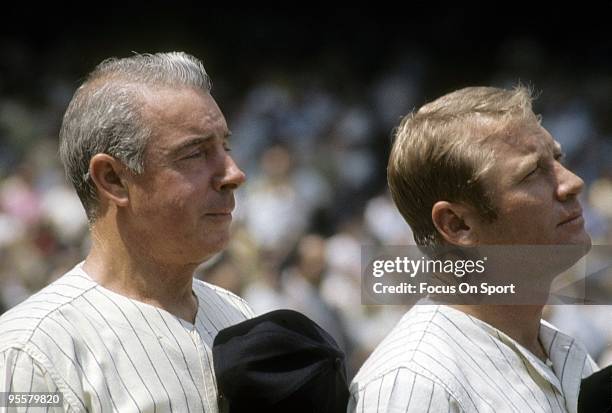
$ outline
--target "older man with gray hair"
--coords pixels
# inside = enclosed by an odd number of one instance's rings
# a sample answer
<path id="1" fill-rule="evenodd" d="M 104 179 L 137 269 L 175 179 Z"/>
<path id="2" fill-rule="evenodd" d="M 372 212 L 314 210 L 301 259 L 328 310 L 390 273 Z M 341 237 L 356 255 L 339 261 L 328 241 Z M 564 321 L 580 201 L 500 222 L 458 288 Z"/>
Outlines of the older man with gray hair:
<path id="1" fill-rule="evenodd" d="M 189 54 L 173 52 L 102 61 L 77 90 L 65 114 L 60 134 L 60 155 L 67 174 L 82 201 L 90 223 L 92 246 L 87 258 L 49 286 L 0 317 L 0 389 L 3 406 L 10 410 L 40 406 L 52 411 L 217 412 L 217 392 L 210 350 L 217 331 L 248 318 L 253 314 L 244 301 L 229 292 L 192 278 L 196 267 L 226 246 L 235 202 L 233 193 L 246 179 L 229 154 L 230 132 L 222 113 L 210 93 L 211 82 L 201 62 Z"/>

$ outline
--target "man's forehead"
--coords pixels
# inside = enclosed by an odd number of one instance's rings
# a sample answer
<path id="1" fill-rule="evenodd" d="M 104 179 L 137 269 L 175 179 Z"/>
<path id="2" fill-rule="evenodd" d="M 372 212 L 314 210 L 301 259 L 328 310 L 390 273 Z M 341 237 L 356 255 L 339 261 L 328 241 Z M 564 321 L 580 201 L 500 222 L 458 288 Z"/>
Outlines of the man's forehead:
<path id="1" fill-rule="evenodd" d="M 506 153 L 509 151 L 527 154 L 544 151 L 549 152 L 557 152 L 561 150 L 561 146 L 551 135 L 547 130 L 538 124 L 530 124 L 516 127 L 510 129 L 504 133 L 498 134 L 488 141 L 496 152 Z"/>
<path id="2" fill-rule="evenodd" d="M 143 111 L 150 112 L 167 116 L 175 116 L 183 114 L 182 110 L 185 106 L 194 105 L 205 107 L 209 111 L 220 111 L 220 110 L 211 94 L 207 91 L 185 86 L 186 87 L 173 88 L 161 86 L 162 87 L 146 87 L 142 89 L 143 105 Z"/>
<path id="3" fill-rule="evenodd" d="M 198 138 L 207 139 L 213 137 L 225 139 L 231 134 L 223 115 L 213 98 L 208 92 L 194 89 L 167 90 L 153 91 L 143 109 L 152 131 L 149 145 L 164 150 L 169 150 L 181 145 L 187 140 Z"/>

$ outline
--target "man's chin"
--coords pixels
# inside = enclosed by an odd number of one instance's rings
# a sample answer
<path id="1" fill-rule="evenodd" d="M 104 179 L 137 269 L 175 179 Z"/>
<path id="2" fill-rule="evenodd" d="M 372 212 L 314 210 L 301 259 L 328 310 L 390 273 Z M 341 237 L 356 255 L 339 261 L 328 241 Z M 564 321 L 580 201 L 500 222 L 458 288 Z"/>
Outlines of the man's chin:
<path id="1" fill-rule="evenodd" d="M 560 265 L 557 269 L 557 274 L 567 270 L 588 254 L 592 247 L 592 242 L 590 237 L 585 231 L 584 235 L 563 245 L 559 245 L 558 247 L 553 247 L 551 254 L 558 257 L 557 259 Z"/>
<path id="2" fill-rule="evenodd" d="M 575 231 L 567 232 L 563 238 L 566 238 L 558 244 L 573 245 L 584 245 L 587 249 L 587 253 L 590 249 L 592 242 L 590 235 L 586 231 L 582 225 L 578 230 L 578 227 Z"/>
<path id="3" fill-rule="evenodd" d="M 589 234 L 585 231 L 583 231 L 583 232 L 577 239 L 572 242 L 568 243 L 571 245 L 576 245 L 578 249 L 579 248 L 581 247 L 584 252 L 582 256 L 586 255 L 591 249 L 592 245 L 592 240 Z"/>
<path id="4" fill-rule="evenodd" d="M 591 250 L 592 246 L 592 240 L 589 234 L 585 232 L 585 240 L 583 245 L 584 245 L 586 250 L 585 255 Z"/>
<path id="5" fill-rule="evenodd" d="M 200 263 L 203 263 L 215 257 L 224 251 L 227 246 L 228 246 L 230 238 L 229 233 L 225 236 L 219 236 L 214 240 L 207 240 L 206 246 L 201 249 L 203 252 L 199 260 Z"/>

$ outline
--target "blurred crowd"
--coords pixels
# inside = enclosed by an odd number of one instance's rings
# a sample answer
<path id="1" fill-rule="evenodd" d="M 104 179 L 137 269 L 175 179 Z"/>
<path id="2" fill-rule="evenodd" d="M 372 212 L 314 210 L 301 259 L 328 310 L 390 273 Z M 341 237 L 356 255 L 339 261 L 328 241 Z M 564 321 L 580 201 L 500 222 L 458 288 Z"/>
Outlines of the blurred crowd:
<path id="1" fill-rule="evenodd" d="M 232 240 L 228 250 L 201 266 L 198 277 L 229 289 L 244 297 L 258 314 L 277 308 L 293 308 L 304 312 L 332 334 L 349 355 L 351 375 L 408 308 L 400 306 L 361 306 L 361 248 L 365 245 L 404 245 L 413 243 L 411 232 L 393 205 L 386 188 L 385 171 L 392 131 L 403 115 L 431 99 L 453 89 L 468 85 L 458 81 L 439 84 L 428 73 L 435 63 L 425 55 L 401 54 L 389 59 L 389 67 L 364 81 L 357 79 L 331 79 L 321 71 L 262 77 L 224 101 L 223 88 L 231 89 L 231 79 L 223 79 L 223 73 L 213 75 L 213 81 L 220 84 L 220 96 L 216 96 L 232 131 L 232 154 L 249 179 L 238 192 Z M 86 257 L 89 243 L 86 218 L 75 192 L 67 183 L 57 155 L 57 136 L 61 118 L 78 80 L 60 72 L 45 81 L 47 86 L 36 102 L 14 95 L 0 95 L 0 313 L 17 304 Z M 504 51 L 505 69 L 481 76 L 479 84 L 512 87 L 519 80 L 513 68 L 521 64 L 522 81 L 531 83 L 540 94 L 534 106 L 548 131 L 562 144 L 569 164 L 586 182 L 582 198 L 588 230 L 595 244 L 612 245 L 612 130 L 609 117 L 612 77 L 599 74 L 576 79 L 570 69 L 555 69 L 554 76 L 539 69 L 555 63 L 542 61 L 544 54 L 528 52 L 530 45 L 514 45 Z M 612 363 L 612 306 L 549 306 L 545 316 L 586 344 L 594 358 L 604 365 Z M 612 290 L 612 283 L 602 287 Z"/>

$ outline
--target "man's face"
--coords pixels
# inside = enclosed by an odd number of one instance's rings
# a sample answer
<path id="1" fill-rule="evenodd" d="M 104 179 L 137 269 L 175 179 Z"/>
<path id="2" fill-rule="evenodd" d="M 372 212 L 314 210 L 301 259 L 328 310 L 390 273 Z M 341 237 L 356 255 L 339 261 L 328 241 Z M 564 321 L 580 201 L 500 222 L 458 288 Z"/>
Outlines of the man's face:
<path id="1" fill-rule="evenodd" d="M 164 89 L 147 92 L 143 113 L 153 131 L 146 149 L 144 172 L 130 178 L 129 193 L 130 207 L 120 228 L 147 253 L 160 263 L 187 265 L 197 264 L 221 250 L 229 241 L 229 229 L 235 204 L 233 192 L 245 180 L 245 176 L 229 155 L 228 140 L 230 134 L 225 119 L 215 101 L 207 92 L 184 88 L 179 90 Z"/>
<path id="2" fill-rule="evenodd" d="M 528 245 L 554 245 L 569 244 L 590 245 L 590 237 L 585 231 L 581 208 L 578 197 L 583 188 L 584 182 L 577 176 L 563 166 L 561 162 L 562 153 L 559 145 L 546 130 L 534 121 L 514 130 L 506 137 L 497 137 L 490 143 L 495 153 L 495 165 L 485 177 L 485 184 L 493 194 L 493 203 L 497 209 L 497 219 L 491 223 L 482 222 L 478 226 L 478 243 L 485 245 L 505 244 Z"/>

